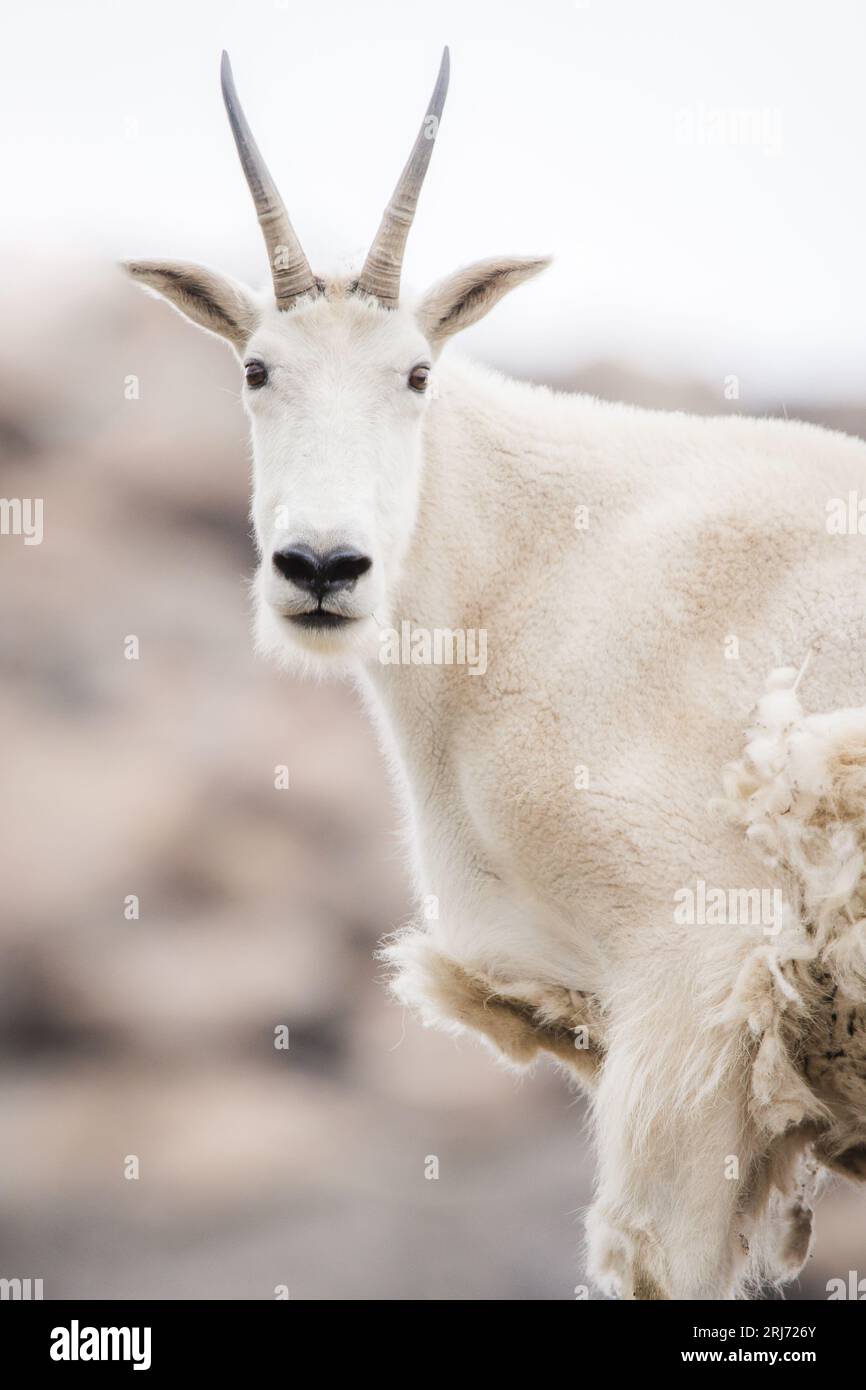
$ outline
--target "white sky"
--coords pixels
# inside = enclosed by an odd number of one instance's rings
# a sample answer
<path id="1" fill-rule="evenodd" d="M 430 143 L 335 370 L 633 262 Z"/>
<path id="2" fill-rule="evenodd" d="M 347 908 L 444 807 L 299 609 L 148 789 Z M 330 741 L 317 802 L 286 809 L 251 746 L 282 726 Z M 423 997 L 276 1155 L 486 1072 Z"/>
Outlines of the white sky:
<path id="1" fill-rule="evenodd" d="M 257 282 L 266 276 L 264 254 L 221 105 L 218 71 L 220 49 L 229 48 L 242 101 L 315 268 L 327 270 L 361 260 L 415 133 L 446 41 L 452 52 L 451 92 L 407 256 L 407 280 L 420 286 L 468 260 L 498 252 L 553 252 L 556 266 L 540 282 L 519 292 L 473 333 L 475 352 L 503 363 L 566 371 L 602 356 L 624 357 L 647 370 L 740 375 L 745 394 L 866 394 L 866 81 L 866 5 L 851 0 L 494 0 L 364 0 L 41 0 L 5 11 L 0 46 L 0 156 L 7 199 L 0 242 L 26 254 L 169 255 L 209 262 Z M 735 111 L 752 112 L 753 132 L 744 140 L 732 125 Z"/>

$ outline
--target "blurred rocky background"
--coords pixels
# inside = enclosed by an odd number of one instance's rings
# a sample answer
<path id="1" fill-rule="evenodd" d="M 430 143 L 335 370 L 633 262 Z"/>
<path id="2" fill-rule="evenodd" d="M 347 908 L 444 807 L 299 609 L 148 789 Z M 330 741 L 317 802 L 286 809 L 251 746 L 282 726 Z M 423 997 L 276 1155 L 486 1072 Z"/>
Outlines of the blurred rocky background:
<path id="1" fill-rule="evenodd" d="M 2 932 L 0 936 L 0 1276 L 43 1278 L 46 1297 L 271 1298 L 280 1284 L 300 1299 L 570 1299 L 585 1279 L 580 1250 L 582 1212 L 591 1195 L 592 1167 L 584 1106 L 551 1067 L 520 1080 L 498 1068 L 481 1048 L 425 1031 L 385 997 L 373 949 L 409 912 L 395 810 L 369 727 L 347 688 L 298 684 L 252 658 L 247 587 L 254 560 L 247 519 L 247 441 L 236 365 L 228 352 L 109 271 L 81 264 L 74 273 L 13 267 L 5 279 L 0 367 L 1 495 L 44 498 L 44 544 L 0 538 L 4 611 L 0 700 L 3 728 Z M 863 1195 L 839 1184 L 820 1207 L 815 1258 L 788 1297 L 826 1297 L 826 1280 L 866 1268 Z M 603 363 L 555 383 L 644 404 L 714 413 L 743 407 L 706 383 L 642 377 L 621 364 Z M 767 400 L 748 407 L 799 415 L 863 434 L 862 406 Z M 276 766 L 289 767 L 289 790 L 274 788 Z M 278 1026 L 289 1027 L 290 1049 L 274 1048 Z M 139 660 L 124 657 L 128 636 L 139 639 Z M 124 915 L 129 894 L 141 903 L 137 921 Z M 138 1181 L 123 1176 L 130 1155 L 139 1159 Z"/>

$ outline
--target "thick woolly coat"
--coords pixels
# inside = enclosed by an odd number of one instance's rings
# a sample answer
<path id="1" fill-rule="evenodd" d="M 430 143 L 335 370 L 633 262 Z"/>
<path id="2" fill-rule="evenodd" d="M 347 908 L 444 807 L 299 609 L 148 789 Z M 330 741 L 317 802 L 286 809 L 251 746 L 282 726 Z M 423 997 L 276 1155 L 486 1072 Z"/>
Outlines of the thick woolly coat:
<path id="1" fill-rule="evenodd" d="M 866 691 L 866 571 L 863 536 L 833 534 L 834 499 L 866 494 L 866 444 L 810 425 L 739 417 L 704 419 L 549 393 L 446 356 L 426 424 L 421 508 L 393 611 L 416 627 L 485 629 L 488 667 L 482 679 L 461 666 L 368 666 L 365 683 L 405 788 L 421 914 L 388 948 L 398 996 L 432 1022 L 479 1032 L 517 1064 L 546 1049 L 571 1066 L 593 1087 L 600 1157 L 599 1195 L 589 1219 L 591 1272 L 607 1289 L 631 1297 L 725 1297 L 750 1277 L 783 1278 L 801 1266 L 810 1241 L 806 1186 L 814 1183 L 816 1150 L 855 1176 L 859 1161 L 851 1103 L 836 1103 L 834 1072 L 857 1091 L 862 975 L 849 976 L 845 1043 L 835 1065 L 810 1076 L 808 1055 L 835 1052 L 832 1041 L 807 1042 L 801 1007 L 814 1018 L 828 998 L 817 1032 L 833 1034 L 835 975 L 824 988 L 814 935 L 815 901 L 804 902 L 803 872 L 744 836 L 749 798 L 721 806 L 722 770 L 742 757 L 746 729 L 771 667 L 792 668 L 774 683 L 788 690 L 808 657 L 796 694 L 809 711 L 860 705 Z M 678 893 L 699 883 L 726 890 L 780 889 L 785 923 L 707 925 L 678 920 Z M 858 917 L 854 871 L 847 914 L 833 938 Z M 866 1068 L 862 1066 L 859 1108 L 866 1135 Z M 865 806 L 846 813 L 858 836 Z"/>

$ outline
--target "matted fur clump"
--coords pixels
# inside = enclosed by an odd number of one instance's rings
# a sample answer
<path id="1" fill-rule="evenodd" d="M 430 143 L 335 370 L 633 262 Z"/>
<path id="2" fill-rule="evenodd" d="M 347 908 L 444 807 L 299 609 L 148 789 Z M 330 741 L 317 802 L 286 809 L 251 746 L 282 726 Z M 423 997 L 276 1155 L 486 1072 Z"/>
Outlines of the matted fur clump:
<path id="1" fill-rule="evenodd" d="M 519 1069 L 534 1063 L 542 1052 L 548 1054 L 587 1084 L 593 1082 L 603 1055 L 603 1025 L 597 1000 L 582 992 L 526 981 L 499 981 L 490 972 L 457 961 L 436 948 L 424 933 L 411 927 L 394 935 L 379 954 L 391 969 L 391 991 L 401 1003 L 417 1011 L 423 1022 L 455 1034 L 474 1033 L 491 1047 L 496 1057 Z"/>
<path id="2" fill-rule="evenodd" d="M 866 783 L 866 708 L 843 709 L 820 715 L 804 715 L 797 693 L 799 677 L 791 667 L 772 672 L 758 706 L 743 758 L 726 770 L 724 807 L 730 819 L 742 827 L 758 855 L 785 881 L 787 902 L 783 923 L 775 940 L 757 949 L 744 965 L 734 992 L 730 1013 L 744 1018 L 759 1043 L 752 1066 L 752 1103 L 755 1122 L 769 1134 L 780 1135 L 802 1125 L 814 1138 L 814 1154 L 824 1163 L 853 1177 L 866 1177 Z"/>

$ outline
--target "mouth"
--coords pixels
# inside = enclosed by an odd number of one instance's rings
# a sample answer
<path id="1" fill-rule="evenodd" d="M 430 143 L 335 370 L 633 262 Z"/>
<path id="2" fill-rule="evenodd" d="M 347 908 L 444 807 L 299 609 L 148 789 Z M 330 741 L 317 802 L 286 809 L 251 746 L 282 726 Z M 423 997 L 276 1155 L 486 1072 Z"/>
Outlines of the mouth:
<path id="1" fill-rule="evenodd" d="M 320 607 L 298 614 L 288 615 L 288 620 L 294 624 L 307 630 L 328 629 L 337 629 L 350 625 L 355 619 Z"/>

